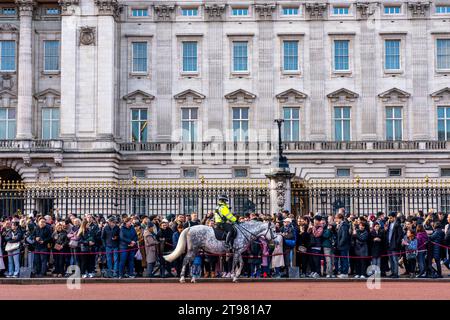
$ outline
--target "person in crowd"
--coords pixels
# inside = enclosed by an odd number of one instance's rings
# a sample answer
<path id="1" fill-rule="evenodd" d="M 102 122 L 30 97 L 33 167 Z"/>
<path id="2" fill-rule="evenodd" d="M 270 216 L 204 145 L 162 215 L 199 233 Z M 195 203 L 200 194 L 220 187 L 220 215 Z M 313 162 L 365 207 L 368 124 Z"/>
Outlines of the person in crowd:
<path id="1" fill-rule="evenodd" d="M 134 219 L 134 227 L 136 232 L 137 238 L 137 243 L 138 247 L 134 258 L 135 273 L 136 277 L 142 277 L 144 272 L 144 269 L 147 265 L 145 254 L 145 246 L 144 235 L 143 237 L 144 230 L 141 225 L 141 222 L 138 217 L 138 219 Z"/>
<path id="2" fill-rule="evenodd" d="M 162 278 L 169 277 L 173 277 L 171 270 L 171 264 L 162 257 L 169 252 L 173 250 L 173 246 L 172 239 L 173 235 L 172 231 L 168 226 L 169 220 L 163 219 L 160 226 L 161 229 L 158 232 L 156 238 L 160 245 L 158 253 L 159 257 L 160 269 L 160 275 Z"/>
<path id="3" fill-rule="evenodd" d="M 176 230 L 173 234 L 172 236 L 172 240 L 173 248 L 176 248 L 181 232 L 184 230 L 183 225 L 182 223 L 178 224 Z M 177 275 L 177 277 L 180 277 L 183 260 L 185 255 L 182 255 L 176 259 L 173 263 L 175 267 Z"/>
<path id="4" fill-rule="evenodd" d="M 80 271 L 83 278 L 89 278 L 93 277 L 89 272 L 89 265 L 90 259 L 89 257 L 91 252 L 92 244 L 94 240 L 91 236 L 91 234 L 89 231 L 89 220 L 85 217 L 82 222 L 77 234 L 78 238 L 78 243 L 80 247 L 79 261 L 80 265 Z"/>
<path id="5" fill-rule="evenodd" d="M 251 278 L 259 278 L 261 274 L 262 254 L 262 247 L 259 239 L 251 242 L 250 247 L 250 258 L 249 256 L 248 262 L 250 266 L 250 274 Z"/>
<path id="6" fill-rule="evenodd" d="M 119 278 L 120 279 L 124 277 L 127 278 L 134 278 L 134 257 L 136 253 L 137 243 L 137 235 L 135 229 L 132 224 L 132 219 L 128 217 L 124 219 L 122 227 L 120 228 L 119 239 L 120 239 L 119 244 L 120 255 Z M 125 267 L 127 267 L 127 273 L 125 273 Z"/>
<path id="7" fill-rule="evenodd" d="M 325 261 L 326 267 L 325 273 L 327 278 L 331 278 L 335 277 L 333 272 L 334 262 L 334 250 L 336 243 L 336 230 L 335 226 L 334 219 L 327 219 L 331 222 L 325 226 L 322 236 L 322 244 Z"/>
<path id="8" fill-rule="evenodd" d="M 98 252 L 98 249 L 101 245 L 101 231 L 94 216 L 88 213 L 85 218 L 88 222 L 87 227 L 88 236 L 89 240 L 87 244 L 89 248 L 88 252 L 92 252 L 93 253 Z M 95 254 L 87 254 L 87 267 L 88 277 L 94 278 L 96 274 L 96 264 L 97 258 Z"/>
<path id="9" fill-rule="evenodd" d="M 30 269 L 31 273 L 31 275 L 35 275 L 34 259 L 35 243 L 34 237 L 34 233 L 36 228 L 37 227 L 31 214 L 27 219 L 27 222 L 24 235 L 24 240 L 25 254 L 27 262 L 26 267 Z"/>
<path id="10" fill-rule="evenodd" d="M 186 228 L 194 226 L 202 224 L 201 223 L 201 222 L 198 218 L 198 214 L 196 212 L 192 212 L 190 215 L 190 219 L 184 223 L 183 227 Z"/>
<path id="11" fill-rule="evenodd" d="M 211 277 L 212 278 L 216 278 L 216 270 L 218 261 L 218 257 L 215 255 L 207 254 L 206 253 L 204 257 L 204 262 L 205 272 L 204 274 L 205 278 Z M 210 227 L 214 228 L 215 224 L 214 223 L 213 215 L 212 215 L 210 220 L 209 220 L 205 223 Z"/>
<path id="12" fill-rule="evenodd" d="M 147 269 L 147 277 L 152 278 L 154 277 L 154 268 L 157 260 L 158 254 L 158 246 L 159 242 L 157 241 L 156 234 L 156 227 L 150 222 L 144 232 L 144 239 L 146 255 Z"/>
<path id="13" fill-rule="evenodd" d="M 368 255 L 368 246 L 369 234 L 366 228 L 366 222 L 361 221 L 358 225 L 358 228 L 354 230 L 352 236 L 354 241 L 355 255 L 358 257 L 355 262 L 355 278 L 365 278 L 366 274 L 366 259 L 365 259 Z"/>
<path id="14" fill-rule="evenodd" d="M 23 238 L 23 233 L 20 227 L 20 222 L 12 222 L 11 227 L 7 232 L 5 238 L 6 246 L 5 250 L 7 251 L 8 257 L 8 272 L 7 277 L 17 278 L 19 276 L 20 268 L 20 258 L 21 242 Z"/>
<path id="15" fill-rule="evenodd" d="M 51 227 L 49 226 L 44 218 L 40 218 L 38 222 L 38 226 L 35 231 L 33 235 L 35 243 L 35 248 L 37 253 L 35 255 L 35 268 L 37 277 L 42 277 L 46 276 L 48 264 L 49 250 L 48 246 L 52 238 L 52 234 Z"/>
<path id="16" fill-rule="evenodd" d="M 288 268 L 292 266 L 292 254 L 294 247 L 295 249 L 296 241 L 296 234 L 294 226 L 292 224 L 292 219 L 290 218 L 285 218 L 283 221 L 283 226 L 282 226 L 280 231 L 282 236 L 283 236 L 284 241 L 283 245 L 284 251 L 284 263 L 286 270 L 286 274 L 287 276 L 289 270 Z"/>
<path id="17" fill-rule="evenodd" d="M 173 224 L 171 227 L 171 228 L 174 233 L 176 232 L 179 225 L 185 226 L 184 225 L 186 222 L 186 218 L 184 214 L 180 214 L 178 215 L 177 215 Z"/>
<path id="18" fill-rule="evenodd" d="M 197 255 L 194 259 L 191 268 L 191 272 L 192 278 L 197 279 L 201 277 L 202 263 L 202 257 L 199 255 Z"/>
<path id="19" fill-rule="evenodd" d="M 446 256 L 443 264 L 447 267 L 445 268 L 450 269 L 450 214 L 448 214 L 446 220 L 447 218 L 447 223 L 444 228 L 444 233 L 445 237 L 444 238 L 444 243 L 446 247 L 447 245 L 447 249 L 445 250 Z"/>
<path id="20" fill-rule="evenodd" d="M 101 235 L 101 239 L 105 248 L 106 253 L 107 267 L 107 277 L 118 277 L 119 272 L 119 241 L 120 229 L 117 225 L 117 221 L 113 216 L 107 219 L 107 224 L 103 227 Z"/>
<path id="21" fill-rule="evenodd" d="M 378 267 L 381 273 L 381 256 L 385 249 L 386 241 L 385 233 L 378 221 L 374 221 L 372 229 L 370 233 L 369 240 L 370 252 L 372 257 L 371 264 Z"/>
<path id="22" fill-rule="evenodd" d="M 55 268 L 53 272 L 53 277 L 63 277 L 65 273 L 65 255 L 69 252 L 68 247 L 69 240 L 67 236 L 67 232 L 63 223 L 56 223 L 55 230 L 52 235 L 53 241 L 54 262 Z"/>
<path id="23" fill-rule="evenodd" d="M 277 235 L 276 239 L 275 240 L 275 247 L 272 254 L 271 267 L 275 271 L 274 274 L 274 278 L 281 278 L 281 271 L 280 273 L 281 268 L 285 266 L 284 262 L 283 251 L 283 238 L 281 235 Z"/>
<path id="24" fill-rule="evenodd" d="M 303 278 L 308 276 L 308 269 L 310 265 L 310 255 L 307 253 L 310 253 L 311 234 L 308 232 L 309 224 L 310 224 L 308 216 L 304 216 L 300 221 L 299 227 L 298 242 L 298 256 L 297 260 L 300 264 L 300 277 Z"/>
<path id="25" fill-rule="evenodd" d="M 79 242 L 79 238 L 78 233 L 81 226 L 81 221 L 79 218 L 75 218 L 72 220 L 73 225 L 69 232 L 68 233 L 69 244 L 70 254 L 71 252 L 70 261 L 70 265 L 76 265 L 80 266 L 80 262 L 78 253 L 80 252 L 81 248 Z"/>
<path id="26" fill-rule="evenodd" d="M 403 239 L 403 230 L 401 224 L 400 219 L 397 218 L 397 213 L 392 211 L 389 215 L 389 220 L 387 226 L 387 244 L 390 264 L 391 274 L 390 278 L 399 278 L 398 266 L 399 255 L 401 248 L 401 243 Z"/>
<path id="27" fill-rule="evenodd" d="M 337 225 L 336 255 L 340 257 L 336 258 L 335 264 L 338 270 L 338 278 L 347 278 L 349 270 L 349 260 L 347 257 L 349 256 L 350 244 L 351 240 L 350 235 L 350 226 L 342 213 L 338 213 L 335 218 Z"/>
<path id="28" fill-rule="evenodd" d="M 405 266 L 409 274 L 410 279 L 411 278 L 415 278 L 416 265 L 417 255 L 417 248 L 418 248 L 416 236 L 416 232 L 411 228 L 409 229 L 408 229 L 404 238 L 402 241 L 406 255 L 406 266 Z"/>
<path id="29" fill-rule="evenodd" d="M 324 229 L 322 222 L 322 215 L 316 215 L 313 220 L 313 225 L 309 228 L 308 232 L 310 233 L 311 237 L 311 249 L 310 251 L 312 255 L 310 259 L 311 263 L 311 278 L 317 278 L 321 276 L 321 261 L 322 241 L 322 237 Z"/>
<path id="30" fill-rule="evenodd" d="M 436 221 L 432 222 L 433 232 L 430 236 L 429 239 L 432 244 L 431 251 L 429 254 L 430 258 L 429 259 L 429 268 L 432 269 L 431 259 L 434 259 L 436 266 L 436 270 L 431 271 L 433 278 L 442 278 L 441 259 L 441 246 L 445 238 L 445 235 L 440 222 Z"/>
<path id="31" fill-rule="evenodd" d="M 428 235 L 425 229 L 424 228 L 423 224 L 419 224 L 417 227 L 417 231 L 416 235 L 418 251 L 417 256 L 417 262 L 419 267 L 419 271 L 418 278 L 422 278 L 426 277 L 427 268 L 426 267 L 426 253 L 427 249 Z"/>
<path id="32" fill-rule="evenodd" d="M 261 241 L 262 255 L 262 261 L 261 265 L 262 277 L 267 279 L 270 273 L 269 264 L 269 255 L 270 255 L 269 251 L 269 247 L 266 239 L 262 239 Z"/>

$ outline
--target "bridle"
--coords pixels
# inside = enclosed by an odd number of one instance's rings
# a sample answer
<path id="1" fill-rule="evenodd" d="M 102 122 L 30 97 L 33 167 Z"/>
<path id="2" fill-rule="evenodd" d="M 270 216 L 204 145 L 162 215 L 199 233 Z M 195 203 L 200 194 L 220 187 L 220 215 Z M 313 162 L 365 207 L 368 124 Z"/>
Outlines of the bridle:
<path id="1" fill-rule="evenodd" d="M 247 241 L 250 242 L 259 238 L 259 236 L 253 233 L 239 224 L 235 224 L 236 228 L 239 228 Z M 263 237 L 267 239 L 267 235 L 270 231 L 271 242 L 272 241 L 275 239 L 273 231 L 271 227 L 272 222 L 270 221 L 268 221 L 268 227 Z M 251 236 L 249 239 L 243 231 L 243 230 L 249 233 Z M 253 237 L 254 239 L 251 238 Z"/>

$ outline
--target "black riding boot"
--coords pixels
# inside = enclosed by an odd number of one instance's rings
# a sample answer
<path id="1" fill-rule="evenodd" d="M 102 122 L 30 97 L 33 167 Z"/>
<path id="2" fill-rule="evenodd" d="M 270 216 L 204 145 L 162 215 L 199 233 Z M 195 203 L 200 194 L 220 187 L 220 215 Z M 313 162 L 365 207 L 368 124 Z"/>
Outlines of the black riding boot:
<path id="1" fill-rule="evenodd" d="M 225 246 L 229 249 L 233 248 L 232 247 L 232 242 L 231 237 L 232 239 L 232 233 L 230 232 L 228 232 L 226 238 L 225 242 Z"/>

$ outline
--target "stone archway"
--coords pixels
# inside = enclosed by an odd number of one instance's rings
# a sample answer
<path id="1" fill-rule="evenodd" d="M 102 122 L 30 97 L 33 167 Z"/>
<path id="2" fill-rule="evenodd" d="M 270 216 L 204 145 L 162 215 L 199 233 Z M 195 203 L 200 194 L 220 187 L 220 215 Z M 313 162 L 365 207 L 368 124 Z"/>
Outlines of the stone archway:
<path id="1" fill-rule="evenodd" d="M 0 169 L 0 177 L 1 181 L 8 181 L 21 182 L 22 180 L 22 178 L 18 172 L 13 169 L 9 168 L 2 168 L 4 169 Z"/>
<path id="2" fill-rule="evenodd" d="M 22 182 L 22 177 L 18 172 L 13 169 L 7 167 L 0 169 L 0 177 L 1 181 L 0 188 L 0 216 L 12 216 L 16 214 L 24 213 L 24 197 L 23 190 L 17 190 L 16 187 L 18 187 L 16 183 Z"/>

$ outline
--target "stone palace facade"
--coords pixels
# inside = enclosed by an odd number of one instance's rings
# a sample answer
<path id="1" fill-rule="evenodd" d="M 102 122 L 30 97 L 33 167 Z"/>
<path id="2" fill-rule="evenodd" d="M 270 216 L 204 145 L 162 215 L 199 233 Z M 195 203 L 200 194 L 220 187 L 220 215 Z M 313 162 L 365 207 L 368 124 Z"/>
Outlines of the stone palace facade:
<path id="1" fill-rule="evenodd" d="M 434 178 L 450 175 L 450 8 L 449 0 L 423 1 L 254 1 L 64 0 L 55 1 L 18 0 L 0 2 L 0 160 L 4 179 L 15 176 L 13 170 L 25 181 L 52 179 L 127 179 L 133 176 L 150 179 L 187 178 L 264 178 L 277 151 L 275 118 L 285 119 L 282 133 L 291 171 L 300 178 Z"/>

